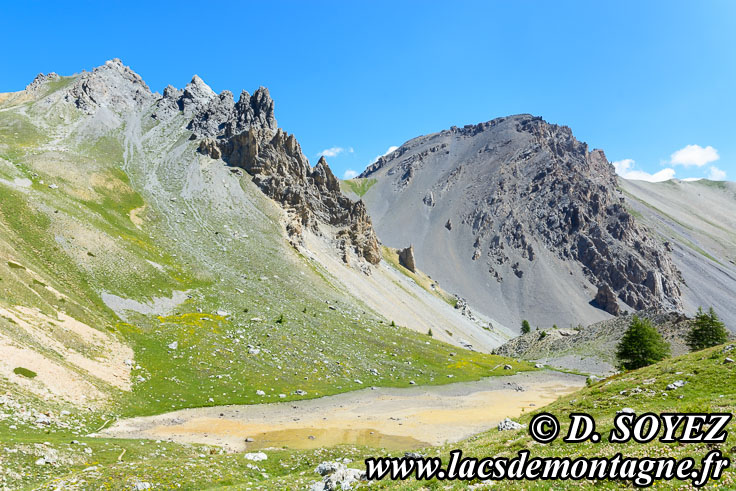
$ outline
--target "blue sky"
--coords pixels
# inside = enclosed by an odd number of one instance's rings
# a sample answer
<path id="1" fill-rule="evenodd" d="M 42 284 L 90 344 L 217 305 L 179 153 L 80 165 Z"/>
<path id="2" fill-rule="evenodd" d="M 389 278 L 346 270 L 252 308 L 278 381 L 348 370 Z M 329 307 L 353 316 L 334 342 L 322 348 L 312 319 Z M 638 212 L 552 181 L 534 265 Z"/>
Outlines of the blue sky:
<path id="1" fill-rule="evenodd" d="M 571 127 L 577 138 L 604 150 L 620 171 L 634 177 L 707 177 L 736 179 L 736 1 L 496 2 L 370 1 L 212 2 L 208 5 L 185 2 L 3 2 L 0 12 L 0 91 L 21 90 L 39 72 L 70 74 L 102 64 L 106 60 L 118 56 L 159 92 L 169 83 L 182 88 L 196 72 L 216 90 L 252 91 L 260 85 L 268 86 L 275 101 L 279 125 L 297 137 L 312 163 L 327 149 L 328 161 L 339 177 L 349 170 L 358 172 L 388 149 L 418 135 L 525 111 Z"/>

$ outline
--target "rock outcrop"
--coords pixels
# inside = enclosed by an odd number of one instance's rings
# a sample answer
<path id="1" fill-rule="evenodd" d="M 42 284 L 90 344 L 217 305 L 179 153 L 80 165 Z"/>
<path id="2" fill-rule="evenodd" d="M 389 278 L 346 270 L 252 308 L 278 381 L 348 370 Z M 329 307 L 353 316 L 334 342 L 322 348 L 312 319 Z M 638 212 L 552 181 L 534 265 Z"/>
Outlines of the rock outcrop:
<path id="1" fill-rule="evenodd" d="M 398 251 L 398 255 L 399 263 L 410 271 L 412 272 L 416 272 L 416 266 L 415 262 L 413 244 L 408 247 Z"/>
<path id="2" fill-rule="evenodd" d="M 300 242 L 305 227 L 319 235 L 325 235 L 324 225 L 332 229 L 328 232 L 347 263 L 352 255 L 373 265 L 381 261 L 380 249 L 370 218 L 362 201 L 354 202 L 342 194 L 338 182 L 323 156 L 313 168 L 302 151 L 295 137 L 278 128 L 274 115 L 274 104 L 267 89 L 261 87 L 252 96 L 243 90 L 238 101 L 234 102 L 232 93 L 226 91 L 217 95 L 199 77 L 195 76 L 183 90 L 167 87 L 162 98 L 157 102 L 152 118 L 166 120 L 181 112 L 190 119 L 187 128 L 193 132 L 192 139 L 199 140 L 199 151 L 215 159 L 222 159 L 229 165 L 245 170 L 263 192 L 283 206 L 288 214 L 287 231 L 294 242 Z"/>
<path id="3" fill-rule="evenodd" d="M 559 322 L 594 322 L 597 317 L 585 313 L 596 296 L 606 312 L 617 312 L 616 299 L 634 309 L 677 310 L 681 308 L 680 275 L 665 247 L 627 211 L 617 187 L 616 173 L 601 150 L 589 150 L 586 144 L 577 140 L 568 127 L 553 125 L 531 115 L 518 115 L 415 138 L 373 164 L 360 177 L 378 179 L 364 197 L 382 240 L 389 245 L 414 242 L 417 255 L 428 272 L 478 306 L 508 307 L 510 321 L 516 324 L 525 310 L 539 311 L 540 307 L 560 312 Z M 513 305 L 521 290 L 538 298 L 529 300 L 529 305 Z M 604 287 L 605 298 L 582 289 Z M 564 303 L 574 299 L 577 315 Z M 479 275 L 481 267 L 488 273 L 485 280 Z M 461 256 L 451 265 L 443 264 L 457 256 Z M 569 319 L 564 317 L 564 309 L 570 309 Z M 554 277 L 562 284 L 553 286 Z"/>
<path id="4" fill-rule="evenodd" d="M 613 315 L 618 315 L 620 311 L 616 296 L 608 284 L 602 284 L 599 288 L 594 300 L 596 306 Z"/>
<path id="5" fill-rule="evenodd" d="M 28 92 L 34 92 L 45 86 L 49 82 L 60 80 L 60 76 L 54 72 L 47 74 L 39 73 L 30 84 L 27 85 L 25 89 Z"/>

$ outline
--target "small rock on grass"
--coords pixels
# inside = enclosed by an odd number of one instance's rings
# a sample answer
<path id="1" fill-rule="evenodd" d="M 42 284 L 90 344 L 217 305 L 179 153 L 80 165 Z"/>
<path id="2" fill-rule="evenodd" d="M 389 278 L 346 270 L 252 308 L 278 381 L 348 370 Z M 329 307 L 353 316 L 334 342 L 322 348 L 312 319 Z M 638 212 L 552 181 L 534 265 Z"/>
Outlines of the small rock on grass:
<path id="1" fill-rule="evenodd" d="M 315 470 L 319 475 L 323 476 L 323 480 L 312 483 L 310 490 L 315 491 L 343 489 L 342 490 L 352 489 L 353 485 L 362 480 L 366 479 L 365 471 L 349 468 L 344 463 L 337 461 L 332 462 L 323 462 L 317 466 Z"/>
<path id="2" fill-rule="evenodd" d="M 526 426 L 507 418 L 506 418 L 498 424 L 498 431 L 509 431 L 518 430 L 523 428 Z"/>
<path id="3" fill-rule="evenodd" d="M 244 458 L 248 460 L 255 461 L 262 461 L 267 460 L 268 457 L 266 453 L 260 452 L 254 452 L 252 453 L 248 453 L 244 454 Z"/>
<path id="4" fill-rule="evenodd" d="M 678 380 L 674 382 L 668 385 L 667 385 L 666 389 L 669 390 L 674 390 L 682 387 L 687 383 L 683 380 Z"/>

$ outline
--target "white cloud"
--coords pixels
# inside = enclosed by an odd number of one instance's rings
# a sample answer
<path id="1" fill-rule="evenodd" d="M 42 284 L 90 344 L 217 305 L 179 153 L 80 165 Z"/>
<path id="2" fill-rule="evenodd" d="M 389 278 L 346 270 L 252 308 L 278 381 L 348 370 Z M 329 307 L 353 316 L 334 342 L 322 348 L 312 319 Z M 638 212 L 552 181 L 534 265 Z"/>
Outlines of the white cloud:
<path id="1" fill-rule="evenodd" d="M 710 166 L 710 171 L 708 175 L 708 179 L 711 180 L 716 181 L 720 181 L 725 180 L 726 176 L 726 172 L 714 166 Z"/>
<path id="2" fill-rule="evenodd" d="M 687 182 L 692 182 L 701 180 L 704 178 L 698 177 L 688 177 L 690 178 L 685 178 L 681 180 Z"/>
<path id="3" fill-rule="evenodd" d="M 380 158 L 389 154 L 393 152 L 399 148 L 398 146 L 390 146 L 384 154 L 376 156 L 370 163 L 369 165 L 373 164 L 374 163 Z"/>
<path id="4" fill-rule="evenodd" d="M 698 145 L 687 145 L 687 146 L 675 152 L 671 156 L 671 162 L 673 165 L 694 166 L 701 167 L 720 158 L 716 149 L 712 146 L 708 146 L 704 148 Z"/>
<path id="5" fill-rule="evenodd" d="M 348 169 L 344 172 L 343 177 L 344 180 L 351 179 L 355 178 L 358 174 L 357 171 L 350 169 Z"/>
<path id="6" fill-rule="evenodd" d="M 623 160 L 612 162 L 612 166 L 613 165 L 617 174 L 623 177 L 625 172 L 632 168 L 635 163 L 634 159 L 623 159 Z"/>
<path id="7" fill-rule="evenodd" d="M 332 147 L 323 150 L 316 155 L 319 157 L 323 156 L 328 157 L 336 157 L 342 153 L 347 153 L 354 154 L 354 148 L 352 147 L 345 148 L 341 147 Z"/>
<path id="8" fill-rule="evenodd" d="M 641 180 L 651 182 L 658 182 L 670 180 L 675 176 L 675 170 L 671 168 L 665 168 L 656 173 L 652 174 L 640 170 L 634 169 L 635 163 L 634 159 L 624 159 L 612 163 L 618 175 L 626 179 L 633 180 Z"/>
<path id="9" fill-rule="evenodd" d="M 332 147 L 322 151 L 317 154 L 318 157 L 324 156 L 325 157 L 335 157 L 344 152 L 345 150 L 344 148 L 340 147 Z"/>

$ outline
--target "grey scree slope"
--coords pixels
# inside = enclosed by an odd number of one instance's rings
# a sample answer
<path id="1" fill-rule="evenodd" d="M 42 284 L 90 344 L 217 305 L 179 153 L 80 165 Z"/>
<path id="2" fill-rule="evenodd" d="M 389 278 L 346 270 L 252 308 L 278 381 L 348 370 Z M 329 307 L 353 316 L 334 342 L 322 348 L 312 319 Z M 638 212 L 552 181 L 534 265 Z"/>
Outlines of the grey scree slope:
<path id="1" fill-rule="evenodd" d="M 447 290 L 463 295 L 475 308 L 516 330 L 523 318 L 540 327 L 586 324 L 609 318 L 611 314 L 640 309 L 682 310 L 680 274 L 661 239 L 635 219 L 627 208 L 614 171 L 601 150 L 589 151 L 587 145 L 575 139 L 569 128 L 546 123 L 540 117 L 517 115 L 415 138 L 373 164 L 359 177 L 377 180 L 363 196 L 381 241 L 392 247 L 414 246 L 417 267 L 427 272 Z"/>

